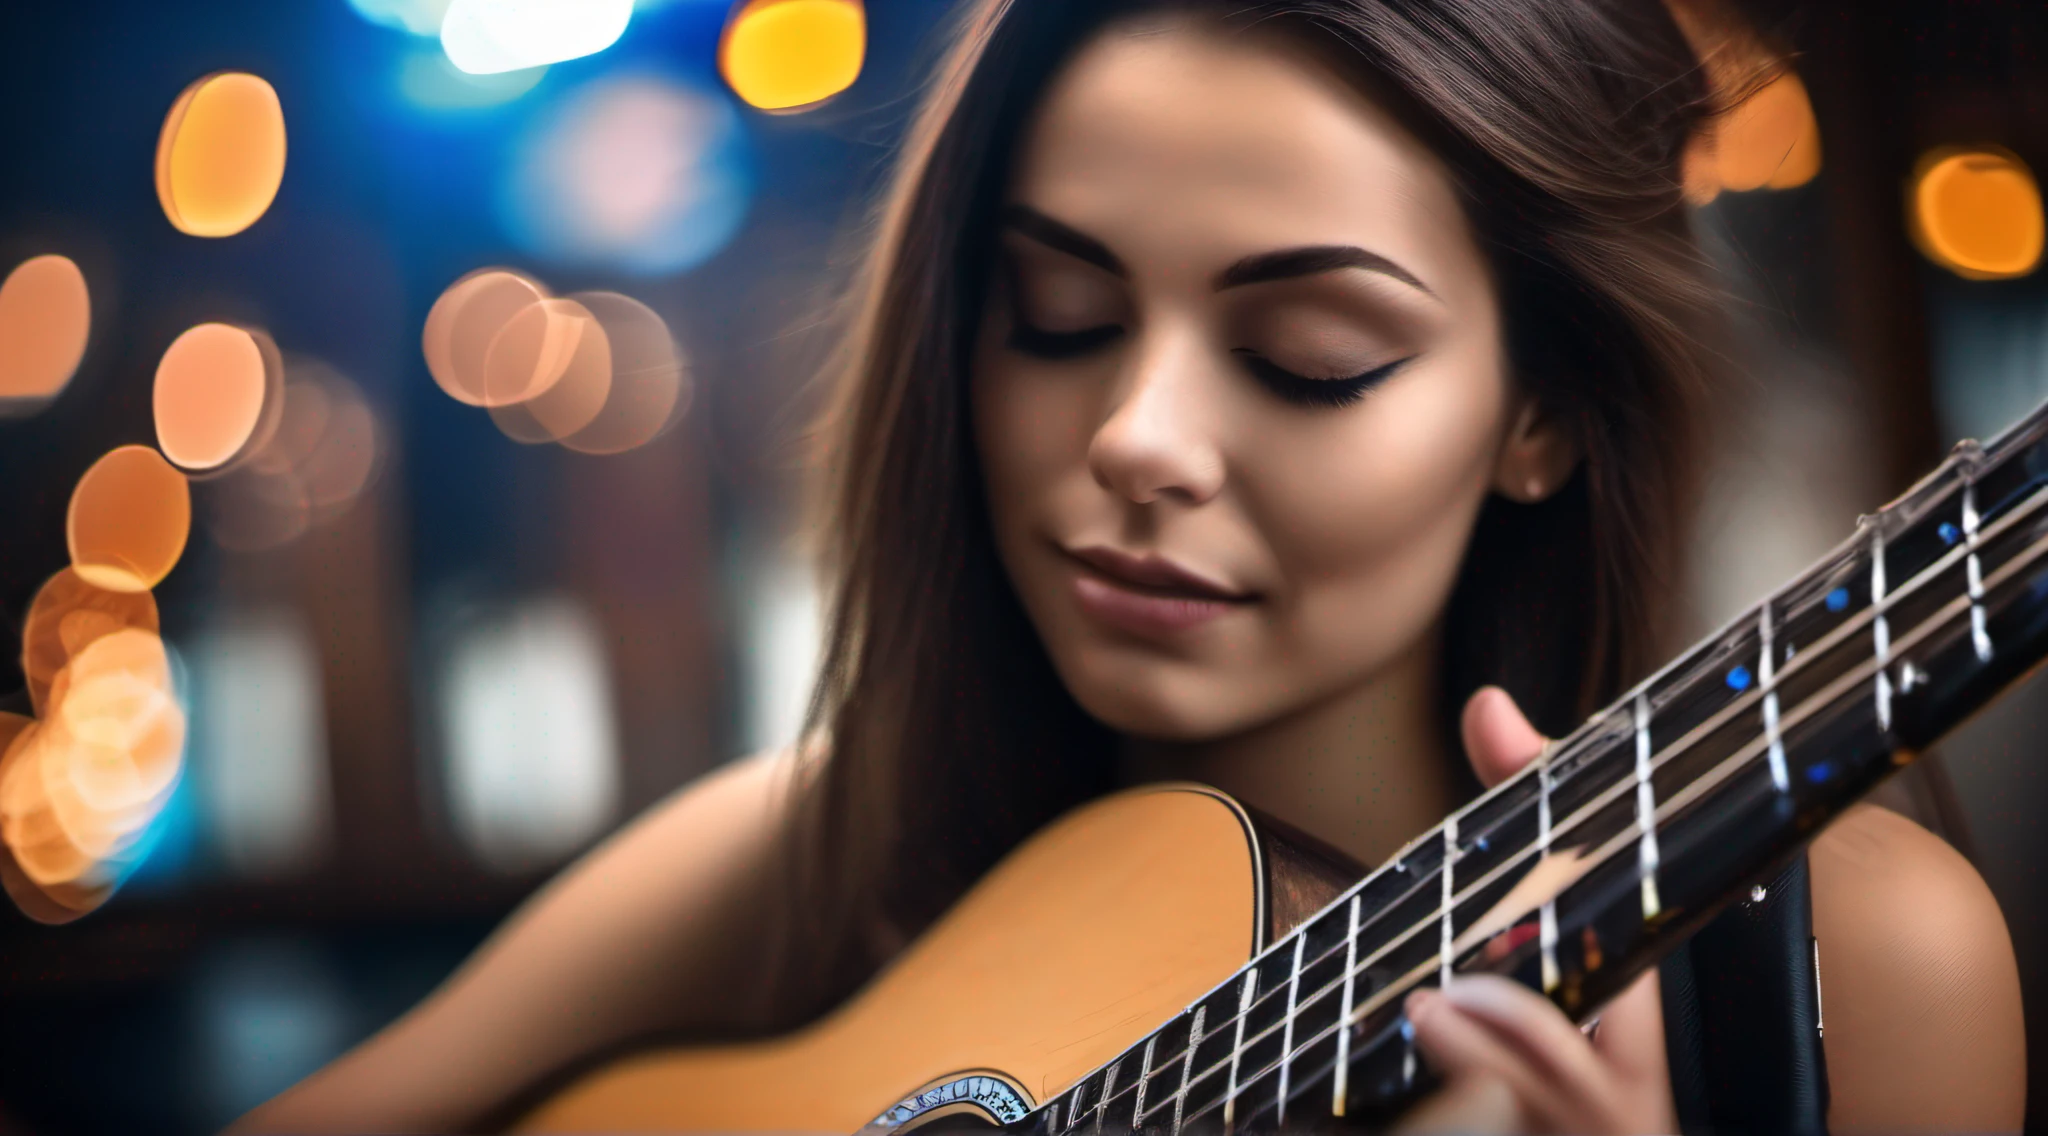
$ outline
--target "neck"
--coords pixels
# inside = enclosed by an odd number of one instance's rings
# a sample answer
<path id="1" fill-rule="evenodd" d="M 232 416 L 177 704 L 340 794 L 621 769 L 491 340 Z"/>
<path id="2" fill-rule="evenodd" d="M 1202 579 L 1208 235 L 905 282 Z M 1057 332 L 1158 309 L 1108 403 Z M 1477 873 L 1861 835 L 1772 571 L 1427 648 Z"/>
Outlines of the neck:
<path id="1" fill-rule="evenodd" d="M 1378 864 L 1453 809 L 1460 793 L 1450 763 L 1458 757 L 1445 737 L 1438 700 L 1440 636 L 1432 630 L 1415 647 L 1363 683 L 1284 716 L 1231 735 L 1191 741 L 1128 738 L 1120 758 L 1122 781 L 1191 780 L 1215 786 L 1254 808 L 1330 844 L 1368 865 Z"/>

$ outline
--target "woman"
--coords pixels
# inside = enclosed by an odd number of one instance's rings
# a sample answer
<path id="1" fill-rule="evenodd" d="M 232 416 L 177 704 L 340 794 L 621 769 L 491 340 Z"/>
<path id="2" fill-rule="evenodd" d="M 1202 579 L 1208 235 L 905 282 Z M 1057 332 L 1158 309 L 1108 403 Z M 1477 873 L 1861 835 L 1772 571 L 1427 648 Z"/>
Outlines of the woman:
<path id="1" fill-rule="evenodd" d="M 361 1048 L 245 1119 L 249 1129 L 434 1129 L 469 1125 L 576 1057 L 657 1030 L 727 1035 L 784 1028 L 828 1008 L 883 964 L 1007 850 L 1062 810 L 1115 786 L 1166 777 L 1206 781 L 1372 864 L 1487 784 L 1509 775 L 1557 733 L 1657 660 L 1655 616 L 1669 587 L 1711 296 L 1681 208 L 1680 154 L 1711 108 L 1697 66 L 1668 14 L 1649 0 L 990 0 L 976 4 L 907 144 L 847 336 L 819 462 L 837 610 L 808 754 L 755 758 L 705 778 L 621 833 L 542 892 L 430 1000 Z M 1817 933 L 1827 952 L 1827 1051 L 1836 1129 L 2011 1130 L 2019 1126 L 2024 1081 L 2015 968 L 1997 907 L 1965 861 L 1906 820 L 1864 808 L 1829 829 L 1811 852 Z M 1675 1129 L 1654 975 L 1609 1007 L 1592 1041 L 1534 994 L 1480 980 L 1412 1005 L 1419 1045 L 1450 1083 L 1417 1123 L 1583 1132 Z"/>

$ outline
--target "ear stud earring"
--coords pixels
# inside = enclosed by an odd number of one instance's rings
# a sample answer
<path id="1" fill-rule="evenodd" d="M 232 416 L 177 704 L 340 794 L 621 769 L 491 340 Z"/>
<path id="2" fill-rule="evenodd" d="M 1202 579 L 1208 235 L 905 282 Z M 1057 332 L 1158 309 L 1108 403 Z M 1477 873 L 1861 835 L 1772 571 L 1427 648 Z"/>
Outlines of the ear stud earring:
<path id="1" fill-rule="evenodd" d="M 1525 485 L 1525 502 L 1532 503 L 1541 500 L 1544 494 L 1544 485 L 1540 479 L 1531 477 Z"/>

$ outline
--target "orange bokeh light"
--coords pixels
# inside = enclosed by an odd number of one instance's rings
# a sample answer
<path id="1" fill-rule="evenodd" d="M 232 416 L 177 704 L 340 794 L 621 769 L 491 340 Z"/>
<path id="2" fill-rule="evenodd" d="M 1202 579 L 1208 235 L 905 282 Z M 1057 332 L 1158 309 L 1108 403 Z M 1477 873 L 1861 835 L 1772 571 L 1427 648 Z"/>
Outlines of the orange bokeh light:
<path id="1" fill-rule="evenodd" d="M 62 256 L 44 254 L 20 263 L 0 285 L 0 417 L 34 412 L 61 393 L 77 369 L 87 345 L 90 325 L 90 296 L 84 277 L 74 262 Z"/>
<path id="2" fill-rule="evenodd" d="M 435 382 L 450 396 L 472 407 L 487 405 L 485 370 L 490 348 L 498 333 L 521 311 L 549 296 L 546 288 L 529 277 L 505 269 L 482 269 L 463 276 L 442 293 L 428 314 L 422 337 L 423 353 Z"/>
<path id="3" fill-rule="evenodd" d="M 164 455 L 177 465 L 196 472 L 219 469 L 264 440 L 263 434 L 274 427 L 280 410 L 277 399 L 282 378 L 277 353 L 266 336 L 226 324 L 205 322 L 182 333 L 167 349 L 157 370 L 153 392 L 153 409 L 159 445 Z"/>
<path id="4" fill-rule="evenodd" d="M 1921 159 L 1909 193 L 1909 227 L 1915 243 L 1929 259 L 1968 279 L 2000 279 L 2028 275 L 2039 263 L 2048 234 L 2039 187 L 2027 166 L 2016 154 L 1988 147 L 1936 150 Z"/>
<path id="5" fill-rule="evenodd" d="M 159 628 L 158 607 L 148 591 L 118 592 L 94 586 L 69 567 L 55 575 L 40 588 L 29 606 L 23 626 L 22 666 L 32 704 L 38 713 L 48 714 L 51 685 L 68 664 L 97 639 L 122 629 L 137 628 L 154 634 Z"/>
<path id="6" fill-rule="evenodd" d="M 153 631 L 129 626 L 97 637 L 65 664 L 48 690 L 47 712 L 40 721 L 0 714 L 0 883 L 24 913 L 43 922 L 64 922 L 92 909 L 110 895 L 135 847 L 168 799 L 181 773 L 187 722 L 173 689 L 167 649 Z"/>
<path id="7" fill-rule="evenodd" d="M 722 33 L 718 54 L 719 71 L 736 94 L 750 105 L 763 110 L 789 112 L 816 106 L 851 86 L 862 70 L 866 45 L 865 12 L 858 0 L 745 0 L 732 12 Z"/>
<path id="8" fill-rule="evenodd" d="M 190 490 L 185 478 L 151 447 L 130 444 L 108 452 L 81 477 L 71 496 L 67 518 L 67 537 L 74 570 L 87 582 L 111 591 L 136 592 L 153 588 L 175 567 L 189 536 L 191 513 Z"/>
<path id="9" fill-rule="evenodd" d="M 593 315 L 607 339 L 611 363 L 610 391 L 601 412 L 586 426 L 559 439 L 566 448 L 589 454 L 615 454 L 646 444 L 678 420 L 690 405 L 692 392 L 681 350 L 663 319 L 641 302 L 617 293 L 589 292 L 571 296 Z"/>
<path id="10" fill-rule="evenodd" d="M 156 189 L 165 215 L 180 232 L 203 237 L 225 237 L 246 229 L 266 212 L 281 185 L 286 155 L 285 121 L 276 92 L 267 81 L 248 73 L 224 72 L 203 77 L 186 88 L 170 108 L 160 135 L 156 158 Z"/>
<path id="11" fill-rule="evenodd" d="M 220 546 L 239 551 L 254 551 L 287 543 L 318 523 L 341 514 L 365 491 L 378 466 L 379 438 L 373 411 L 353 382 L 318 360 L 295 358 L 288 363 L 279 424 L 268 443 L 235 472 L 209 488 L 206 515 L 209 529 Z"/>
<path id="12" fill-rule="evenodd" d="M 1715 165 L 1721 186 L 1732 191 L 1793 188 L 1811 181 L 1821 169 L 1821 149 L 1818 125 L 1804 84 L 1795 72 L 1785 71 L 1733 109 L 1715 129 Z"/>
<path id="13" fill-rule="evenodd" d="M 494 420 L 507 435 L 521 442 L 535 443 L 556 440 L 588 426 L 602 410 L 611 387 L 611 353 L 605 331 L 586 307 L 571 299 L 549 299 L 527 307 L 505 326 L 493 342 L 486 364 L 486 389 Z"/>

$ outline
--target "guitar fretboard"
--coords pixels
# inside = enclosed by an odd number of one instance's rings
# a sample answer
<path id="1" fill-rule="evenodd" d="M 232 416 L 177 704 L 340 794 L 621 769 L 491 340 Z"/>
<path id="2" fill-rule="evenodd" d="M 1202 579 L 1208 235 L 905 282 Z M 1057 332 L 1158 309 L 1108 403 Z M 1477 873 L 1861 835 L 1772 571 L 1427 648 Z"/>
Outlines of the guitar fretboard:
<path id="1" fill-rule="evenodd" d="M 1408 992 L 1470 970 L 1507 974 L 1548 995 L 1576 1020 L 1585 1018 L 1886 776 L 2048 654 L 2048 409 L 2044 407 L 1987 447 L 1965 441 L 1935 473 L 1859 526 L 1855 535 L 1813 568 L 1603 710 L 1519 774 L 1460 810 L 1140 1043 L 1010 1126 L 1044 1136 L 1162 1130 L 1234 1131 L 1341 1117 L 1388 1119 L 1429 1085 L 1400 1004 Z M 1498 907 L 1538 864 L 1562 853 L 1577 857 L 1575 881 L 1526 912 Z"/>

